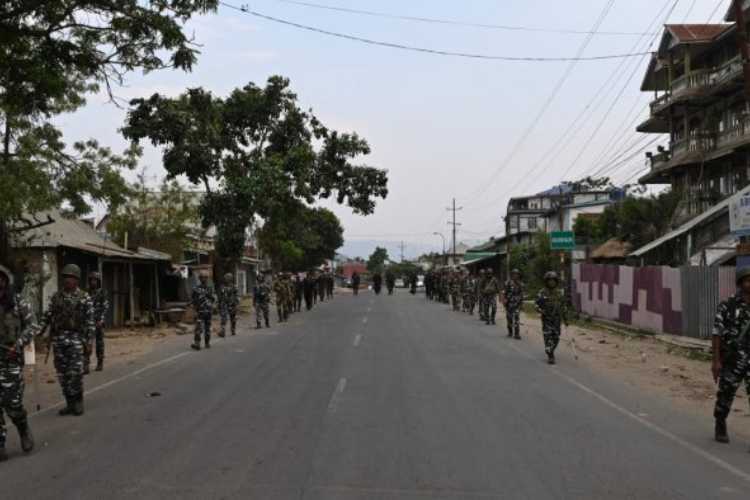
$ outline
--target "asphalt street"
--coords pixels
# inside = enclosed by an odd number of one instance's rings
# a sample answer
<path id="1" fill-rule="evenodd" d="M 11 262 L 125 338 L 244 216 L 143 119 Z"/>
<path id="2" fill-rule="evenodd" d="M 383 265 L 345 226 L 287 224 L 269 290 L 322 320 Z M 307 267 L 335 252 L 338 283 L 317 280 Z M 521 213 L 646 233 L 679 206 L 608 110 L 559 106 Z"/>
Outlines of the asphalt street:
<path id="1" fill-rule="evenodd" d="M 746 443 L 734 442 L 730 446 L 716 444 L 704 422 L 678 412 L 665 401 L 648 398 L 634 388 L 583 368 L 563 345 L 557 366 L 549 367 L 537 341 L 506 339 L 502 326 L 486 327 L 474 318 L 449 311 L 447 307 L 401 291 L 394 297 L 364 293 L 357 297 L 345 295 L 260 334 L 250 334 L 247 318 L 236 338 L 216 339 L 212 349 L 191 353 L 187 336 L 174 339 L 136 364 L 88 380 L 85 417 L 58 417 L 54 408 L 44 409 L 31 418 L 38 449 L 28 457 L 20 454 L 14 431 L 8 445 L 12 460 L 0 465 L 0 498 L 7 499 L 426 499 L 680 499 L 747 498 L 750 493 L 750 458 Z"/>

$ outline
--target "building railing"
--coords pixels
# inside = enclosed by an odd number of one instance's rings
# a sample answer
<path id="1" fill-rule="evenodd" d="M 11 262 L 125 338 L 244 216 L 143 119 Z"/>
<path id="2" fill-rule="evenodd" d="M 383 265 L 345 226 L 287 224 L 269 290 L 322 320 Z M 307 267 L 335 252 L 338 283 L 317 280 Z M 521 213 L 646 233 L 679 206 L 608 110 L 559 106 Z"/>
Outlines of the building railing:
<path id="1" fill-rule="evenodd" d="M 750 116 L 744 114 L 736 123 L 729 127 L 718 135 L 718 147 L 729 147 L 741 142 L 747 141 L 750 137 Z"/>
<path id="2" fill-rule="evenodd" d="M 694 90 L 704 88 L 710 86 L 711 80 L 712 70 L 705 69 L 703 70 L 697 70 L 677 78 L 672 82 L 672 95 L 680 94 L 688 90 Z"/>

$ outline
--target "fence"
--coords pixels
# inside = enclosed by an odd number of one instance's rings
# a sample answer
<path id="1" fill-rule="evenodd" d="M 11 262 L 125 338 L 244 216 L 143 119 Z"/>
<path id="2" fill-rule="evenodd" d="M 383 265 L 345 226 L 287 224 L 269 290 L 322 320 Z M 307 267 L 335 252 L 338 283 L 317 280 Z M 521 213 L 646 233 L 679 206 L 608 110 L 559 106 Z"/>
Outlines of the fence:
<path id="1" fill-rule="evenodd" d="M 685 267 L 681 268 L 659 267 L 636 267 L 587 264 L 574 264 L 572 272 L 572 296 L 575 307 L 581 312 L 597 317 L 622 323 L 637 328 L 655 332 L 703 338 L 710 337 L 717 304 L 735 292 L 734 267 Z"/>

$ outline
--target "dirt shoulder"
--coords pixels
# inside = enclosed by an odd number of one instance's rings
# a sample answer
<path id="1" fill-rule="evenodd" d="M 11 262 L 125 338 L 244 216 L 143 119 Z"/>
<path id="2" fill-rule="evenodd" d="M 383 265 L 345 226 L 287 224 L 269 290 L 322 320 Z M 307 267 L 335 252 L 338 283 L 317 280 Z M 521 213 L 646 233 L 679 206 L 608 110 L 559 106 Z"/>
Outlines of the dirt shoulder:
<path id="1" fill-rule="evenodd" d="M 679 409 L 712 421 L 716 389 L 711 377 L 709 358 L 703 353 L 670 345 L 651 336 L 623 330 L 616 330 L 607 326 L 582 322 L 570 326 L 563 335 L 559 349 L 570 351 L 572 339 L 580 361 L 595 371 L 601 372 L 656 397 L 667 398 Z M 741 388 L 737 393 L 729 423 L 731 433 L 750 440 L 750 409 L 745 389 Z M 540 321 L 537 314 L 524 314 L 522 321 L 532 341 L 542 344 Z"/>

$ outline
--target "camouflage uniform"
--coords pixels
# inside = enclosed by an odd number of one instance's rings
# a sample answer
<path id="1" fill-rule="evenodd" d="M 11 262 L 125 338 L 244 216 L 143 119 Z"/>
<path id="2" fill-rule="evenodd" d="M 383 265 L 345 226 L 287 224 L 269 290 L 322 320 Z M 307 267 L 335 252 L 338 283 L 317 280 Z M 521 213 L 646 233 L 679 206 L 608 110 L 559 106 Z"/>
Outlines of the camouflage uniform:
<path id="1" fill-rule="evenodd" d="M 83 391 L 84 348 L 95 334 L 95 319 L 93 302 L 88 294 L 80 288 L 70 291 L 58 291 L 52 298 L 48 309 L 42 319 L 41 326 L 44 330 L 48 325 L 52 328 L 50 333 L 54 356 L 54 364 L 63 393 L 68 404 L 65 414 L 73 412 L 72 408 L 77 404 L 82 405 Z"/>
<path id="2" fill-rule="evenodd" d="M 194 342 L 192 346 L 195 349 L 200 349 L 201 341 L 203 338 L 206 348 L 210 348 L 211 328 L 211 324 L 214 304 L 216 300 L 213 288 L 201 281 L 197 286 L 193 288 L 191 302 L 196 315 L 196 320 L 194 332 Z"/>
<path id="3" fill-rule="evenodd" d="M 287 320 L 288 316 L 287 306 L 288 304 L 288 289 L 283 279 L 280 275 L 273 283 L 274 300 L 275 300 L 278 318 L 279 323 Z"/>
<path id="4" fill-rule="evenodd" d="M 495 322 L 497 311 L 497 299 L 500 292 L 500 286 L 495 276 L 488 272 L 485 280 L 481 287 L 481 293 L 482 307 L 484 311 L 484 319 L 487 324 L 495 324 Z"/>
<path id="5" fill-rule="evenodd" d="M 299 275 L 296 275 L 293 282 L 294 288 L 294 312 L 301 312 L 304 293 L 304 282 Z"/>
<path id="6" fill-rule="evenodd" d="M 541 315 L 543 335 L 545 347 L 545 351 L 550 359 L 554 361 L 554 353 L 559 343 L 562 323 L 567 324 L 567 305 L 563 292 L 556 288 L 552 289 L 546 287 L 539 292 L 536 301 L 536 309 Z"/>
<path id="7" fill-rule="evenodd" d="M 25 451 L 31 451 L 33 444 L 28 424 L 27 413 L 23 406 L 24 380 L 23 374 L 24 354 L 25 347 L 31 343 L 34 333 L 34 327 L 31 311 L 27 303 L 18 296 L 12 296 L 8 290 L 8 298 L 0 301 L 0 461 L 5 459 L 5 445 L 7 434 L 5 424 L 4 413 L 6 413 L 22 435 L 22 443 Z"/>
<path id="8" fill-rule="evenodd" d="M 261 329 L 262 323 L 264 319 L 266 327 L 270 327 L 269 314 L 269 305 L 271 294 L 271 287 L 262 279 L 259 280 L 254 289 L 253 297 L 253 301 L 256 312 L 256 327 Z"/>
<path id="9" fill-rule="evenodd" d="M 506 281 L 503 292 L 504 303 L 506 310 L 506 316 L 508 331 L 508 336 L 515 336 L 515 338 L 520 338 L 520 312 L 523 301 L 523 282 L 511 280 Z"/>
<path id="10" fill-rule="evenodd" d="M 469 313 L 469 314 L 473 315 L 475 307 L 476 297 L 475 293 L 476 289 L 475 279 L 471 275 L 467 275 L 463 280 L 462 293 L 464 311 Z"/>
<path id="11" fill-rule="evenodd" d="M 449 279 L 449 288 L 452 306 L 453 311 L 461 311 L 461 280 L 459 275 L 452 273 Z"/>
<path id="12" fill-rule="evenodd" d="M 104 343 L 104 332 L 103 330 L 107 313 L 109 309 L 109 302 L 106 291 L 100 287 L 98 289 L 89 289 L 89 294 L 91 298 L 93 307 L 95 328 L 94 333 L 95 350 L 97 359 L 97 370 L 101 370 L 103 363 L 105 350 Z M 90 363 L 91 351 L 92 351 L 90 342 L 85 352 L 86 356 L 85 365 L 85 371 L 88 372 L 88 367 Z"/>
<path id="13" fill-rule="evenodd" d="M 234 283 L 222 285 L 219 290 L 218 297 L 218 304 L 221 320 L 221 324 L 220 337 L 225 337 L 226 333 L 226 323 L 230 322 L 231 335 L 236 335 L 236 320 L 239 303 L 239 293 L 237 288 Z"/>
<path id="14" fill-rule="evenodd" d="M 744 380 L 747 393 L 750 395 L 750 333 L 745 332 L 743 338 L 743 331 L 750 322 L 750 305 L 745 302 L 739 294 L 721 303 L 718 308 L 714 324 L 713 335 L 721 338 L 721 350 L 722 368 L 719 380 L 717 396 L 714 413 L 715 418 L 719 420 L 726 420 L 730 412 L 737 391 Z"/>
<path id="15" fill-rule="evenodd" d="M 291 275 L 286 275 L 284 278 L 284 284 L 286 288 L 286 308 L 287 318 L 295 312 L 295 285 L 291 278 Z"/>

